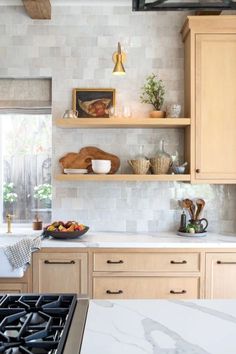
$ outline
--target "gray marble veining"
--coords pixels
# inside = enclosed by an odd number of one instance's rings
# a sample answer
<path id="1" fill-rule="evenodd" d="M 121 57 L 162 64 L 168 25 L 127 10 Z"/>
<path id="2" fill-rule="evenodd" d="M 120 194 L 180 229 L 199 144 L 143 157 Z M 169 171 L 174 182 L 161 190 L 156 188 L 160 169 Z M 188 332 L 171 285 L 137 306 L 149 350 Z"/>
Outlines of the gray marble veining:
<path id="1" fill-rule="evenodd" d="M 183 301 L 151 300 L 132 300 L 98 301 L 90 301 L 90 303 L 81 354 L 99 353 L 108 354 L 139 354 L 143 353 L 162 354 L 235 354 L 236 338 L 236 300 L 205 300 Z"/>

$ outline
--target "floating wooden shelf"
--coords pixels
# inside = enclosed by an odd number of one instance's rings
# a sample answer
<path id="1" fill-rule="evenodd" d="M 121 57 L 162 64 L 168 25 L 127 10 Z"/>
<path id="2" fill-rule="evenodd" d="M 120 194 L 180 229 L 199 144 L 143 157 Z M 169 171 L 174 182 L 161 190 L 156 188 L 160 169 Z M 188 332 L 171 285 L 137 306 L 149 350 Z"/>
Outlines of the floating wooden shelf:
<path id="1" fill-rule="evenodd" d="M 160 119 L 150 118 L 83 118 L 67 119 L 59 118 L 54 121 L 57 127 L 70 129 L 71 128 L 178 128 L 190 126 L 191 122 L 190 118 L 164 118 Z"/>
<path id="2" fill-rule="evenodd" d="M 146 175 L 124 174 L 113 174 L 109 175 L 89 174 L 70 174 L 72 175 L 66 174 L 59 174 L 55 176 L 55 179 L 61 181 L 181 181 L 185 182 L 186 181 L 190 181 L 190 175 L 188 174 L 181 174 L 177 175 L 173 174 L 165 175 Z"/>

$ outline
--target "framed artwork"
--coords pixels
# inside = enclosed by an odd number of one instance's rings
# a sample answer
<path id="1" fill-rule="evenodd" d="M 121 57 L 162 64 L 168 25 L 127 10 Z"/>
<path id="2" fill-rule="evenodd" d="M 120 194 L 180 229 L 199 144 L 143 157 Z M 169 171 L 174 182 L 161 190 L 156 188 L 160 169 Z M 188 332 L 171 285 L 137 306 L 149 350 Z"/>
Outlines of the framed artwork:
<path id="1" fill-rule="evenodd" d="M 78 111 L 78 118 L 109 118 L 109 108 L 115 105 L 115 89 L 106 88 L 96 89 L 79 88 L 75 88 L 73 91 L 73 109 Z"/>

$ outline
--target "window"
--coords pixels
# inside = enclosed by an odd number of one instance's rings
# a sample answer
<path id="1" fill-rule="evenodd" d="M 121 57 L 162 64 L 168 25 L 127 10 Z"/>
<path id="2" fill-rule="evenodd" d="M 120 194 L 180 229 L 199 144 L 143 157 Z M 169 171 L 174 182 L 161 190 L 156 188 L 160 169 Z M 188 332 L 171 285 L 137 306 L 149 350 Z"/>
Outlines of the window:
<path id="1" fill-rule="evenodd" d="M 52 119 L 51 114 L 30 114 L 9 113 L 5 114 L 0 114 L 0 154 L 1 180 L 2 192 L 1 190 L 2 221 L 5 222 L 7 213 L 13 215 L 13 222 L 24 224 L 31 224 L 36 214 L 46 223 L 50 222 L 51 218 L 51 165 L 52 143 Z"/>

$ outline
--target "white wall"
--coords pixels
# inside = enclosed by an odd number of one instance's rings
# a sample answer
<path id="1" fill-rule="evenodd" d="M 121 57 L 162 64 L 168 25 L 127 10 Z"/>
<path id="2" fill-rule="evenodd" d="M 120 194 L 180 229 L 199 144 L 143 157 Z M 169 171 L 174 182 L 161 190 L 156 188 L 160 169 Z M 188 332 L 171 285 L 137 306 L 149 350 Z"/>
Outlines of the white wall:
<path id="1" fill-rule="evenodd" d="M 117 89 L 117 104 L 127 104 L 132 107 L 133 115 L 147 113 L 150 107 L 139 103 L 140 88 L 147 74 L 157 71 L 164 81 L 167 89 L 167 102 L 173 101 L 183 103 L 183 47 L 179 31 L 186 16 L 185 12 L 153 13 L 131 13 L 131 6 L 121 6 L 107 5 L 95 6 L 88 1 L 87 5 L 67 6 L 53 6 L 53 17 L 51 21 L 32 21 L 25 13 L 22 6 L 0 6 L 0 77 L 52 77 L 53 94 L 52 98 L 54 118 L 61 117 L 65 109 L 72 106 L 72 87 L 113 87 Z M 146 231 L 174 230 L 178 224 L 180 213 L 177 200 L 184 197 L 204 197 L 207 202 L 207 211 L 205 215 L 209 218 L 211 230 L 235 231 L 234 219 L 236 211 L 234 186 L 193 186 L 183 183 L 137 183 L 131 182 L 115 183 L 63 183 L 54 181 L 53 217 L 61 219 L 77 219 L 91 226 L 91 230 Z M 159 140 L 164 137 L 167 143 L 166 150 L 171 153 L 178 151 L 183 153 L 183 132 L 179 130 L 97 130 L 63 130 L 53 127 L 53 151 L 54 173 L 59 170 L 58 159 L 67 152 L 76 151 L 83 146 L 92 144 L 111 152 L 119 154 L 122 160 L 122 170 L 127 172 L 126 160 L 136 154 L 141 143 L 146 145 L 146 153 L 149 157 L 157 151 Z M 118 78 L 111 75 L 113 65 L 111 58 L 119 40 L 123 45 L 128 57 L 126 66 L 127 76 Z"/>

